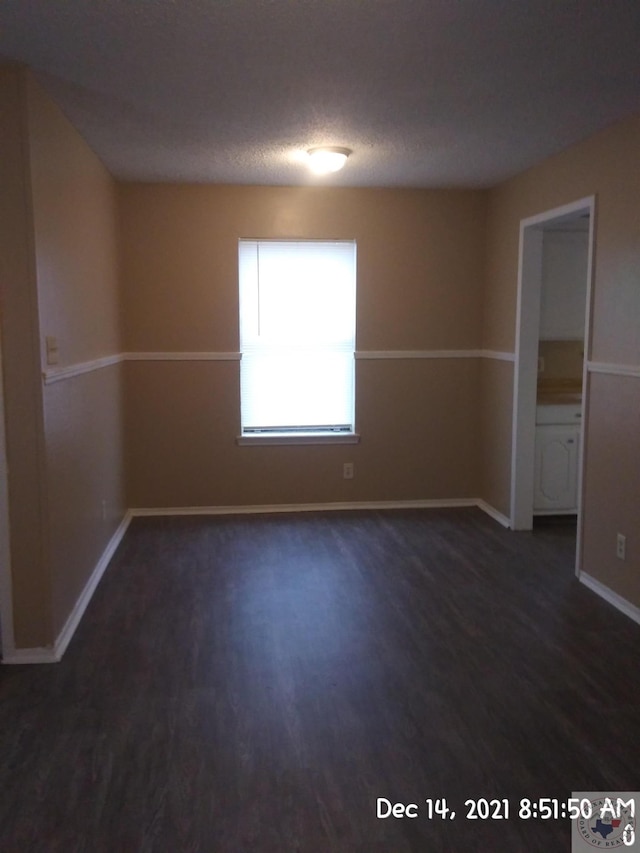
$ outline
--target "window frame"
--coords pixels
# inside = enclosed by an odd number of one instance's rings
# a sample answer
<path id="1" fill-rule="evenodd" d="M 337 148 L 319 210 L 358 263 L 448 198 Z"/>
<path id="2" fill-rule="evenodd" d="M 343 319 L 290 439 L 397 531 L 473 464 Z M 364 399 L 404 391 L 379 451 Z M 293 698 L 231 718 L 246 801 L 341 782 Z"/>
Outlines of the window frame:
<path id="1" fill-rule="evenodd" d="M 238 301 L 240 368 L 240 429 L 236 439 L 237 445 L 271 445 L 356 444 L 361 440 L 356 428 L 356 342 L 357 300 L 357 243 L 355 238 L 239 238 L 237 250 L 238 254 Z M 352 403 L 353 413 L 350 426 L 334 426 L 330 425 L 319 427 L 308 426 L 274 427 L 249 427 L 246 432 L 242 422 L 242 361 L 243 355 L 242 326 L 241 248 L 243 243 L 255 244 L 259 247 L 267 243 L 294 244 L 333 243 L 347 243 L 353 245 L 354 255 L 354 318 L 352 363 L 353 377 L 353 386 Z"/>

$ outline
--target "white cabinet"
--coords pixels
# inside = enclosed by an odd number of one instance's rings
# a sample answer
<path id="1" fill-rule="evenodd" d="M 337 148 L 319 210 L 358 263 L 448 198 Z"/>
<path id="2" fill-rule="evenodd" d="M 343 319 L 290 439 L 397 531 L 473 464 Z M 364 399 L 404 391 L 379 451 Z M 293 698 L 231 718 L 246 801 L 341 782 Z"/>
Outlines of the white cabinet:
<path id="1" fill-rule="evenodd" d="M 564 513 L 577 512 L 577 491 L 580 427 L 572 424 L 547 424 L 536 426 L 534 492 L 534 513 L 541 514 Z"/>
<path id="2" fill-rule="evenodd" d="M 537 405 L 536 416 L 536 427 L 534 485 L 534 514 L 575 513 L 577 509 L 577 496 L 579 453 L 581 430 L 582 406 L 578 403 L 571 404 L 547 403 Z"/>

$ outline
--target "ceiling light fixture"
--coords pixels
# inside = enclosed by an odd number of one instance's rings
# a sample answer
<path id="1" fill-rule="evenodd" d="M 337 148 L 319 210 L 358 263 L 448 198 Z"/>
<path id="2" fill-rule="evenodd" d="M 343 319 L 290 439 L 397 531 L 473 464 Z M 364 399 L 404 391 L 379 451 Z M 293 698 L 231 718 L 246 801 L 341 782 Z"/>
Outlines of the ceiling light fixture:
<path id="1" fill-rule="evenodd" d="M 337 171 L 343 168 L 349 155 L 352 153 L 350 149 L 342 147 L 319 147 L 308 150 L 309 165 L 313 172 L 317 174 L 326 174 Z"/>

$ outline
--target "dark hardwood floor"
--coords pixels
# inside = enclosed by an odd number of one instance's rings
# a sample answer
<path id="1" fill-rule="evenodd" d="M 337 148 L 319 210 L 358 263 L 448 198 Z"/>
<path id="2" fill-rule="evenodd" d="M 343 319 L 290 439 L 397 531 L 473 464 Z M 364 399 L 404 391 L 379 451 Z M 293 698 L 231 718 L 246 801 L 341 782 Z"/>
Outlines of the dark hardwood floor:
<path id="1" fill-rule="evenodd" d="M 516 810 L 520 797 L 570 797 L 573 791 L 630 791 L 639 787 L 640 732 L 638 663 L 640 628 L 578 583 L 573 574 L 574 531 L 570 525 L 540 524 L 533 534 L 511 534 L 475 509 L 134 520 L 60 665 L 0 668 L 0 851 L 15 852 L 309 853 L 348 852 L 568 853 L 569 820 L 520 820 Z M 466 820 L 466 798 L 510 798 L 510 820 Z M 420 817 L 376 819 L 376 799 L 419 804 Z M 445 796 L 456 820 L 427 819 L 424 800 Z"/>

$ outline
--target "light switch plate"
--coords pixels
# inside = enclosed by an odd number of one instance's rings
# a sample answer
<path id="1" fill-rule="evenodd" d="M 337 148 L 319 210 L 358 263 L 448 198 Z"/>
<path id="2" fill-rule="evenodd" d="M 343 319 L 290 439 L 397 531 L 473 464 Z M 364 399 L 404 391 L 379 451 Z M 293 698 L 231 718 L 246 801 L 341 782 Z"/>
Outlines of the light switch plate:
<path id="1" fill-rule="evenodd" d="M 47 365 L 54 365 L 58 364 L 58 355 L 59 355 L 57 338 L 53 336 L 46 336 L 45 340 L 46 350 L 46 359 Z"/>

